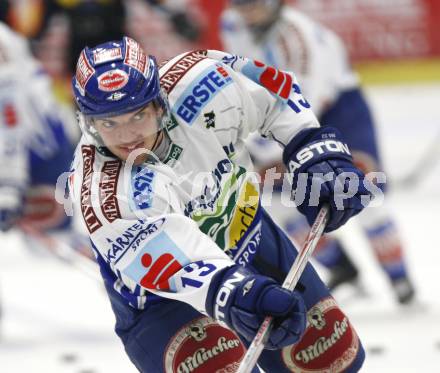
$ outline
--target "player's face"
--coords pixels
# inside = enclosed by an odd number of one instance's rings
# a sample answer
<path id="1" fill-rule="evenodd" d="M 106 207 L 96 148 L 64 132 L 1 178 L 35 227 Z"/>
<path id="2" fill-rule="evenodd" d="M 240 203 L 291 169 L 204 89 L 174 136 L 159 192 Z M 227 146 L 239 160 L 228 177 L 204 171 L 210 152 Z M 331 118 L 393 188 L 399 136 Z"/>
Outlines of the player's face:
<path id="1" fill-rule="evenodd" d="M 157 108 L 152 102 L 145 107 L 130 113 L 106 118 L 94 119 L 93 124 L 105 145 L 112 153 L 122 160 L 126 161 L 133 151 L 143 149 L 152 150 L 153 146 L 157 146 L 161 138 L 162 134 L 158 134 L 159 128 L 159 122 L 158 118 L 162 115 L 162 109 Z M 148 156 L 146 152 L 140 156 L 136 157 L 134 164 L 139 164 L 145 161 Z"/>
<path id="2" fill-rule="evenodd" d="M 257 27 L 263 24 L 265 24 L 270 17 L 272 11 L 263 3 L 257 2 L 253 2 L 255 3 L 247 4 L 236 5 L 232 6 L 240 13 L 248 27 Z"/>

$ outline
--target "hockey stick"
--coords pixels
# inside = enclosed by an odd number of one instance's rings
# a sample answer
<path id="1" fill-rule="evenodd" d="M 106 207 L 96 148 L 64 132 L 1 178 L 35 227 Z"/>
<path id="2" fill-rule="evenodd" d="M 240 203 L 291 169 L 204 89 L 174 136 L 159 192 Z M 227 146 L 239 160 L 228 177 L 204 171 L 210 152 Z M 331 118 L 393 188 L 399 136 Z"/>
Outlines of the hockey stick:
<path id="1" fill-rule="evenodd" d="M 27 224 L 19 224 L 20 231 L 26 236 L 28 236 L 36 240 L 42 247 L 46 249 L 58 260 L 77 269 L 85 274 L 90 278 L 96 281 L 102 282 L 97 263 L 93 260 L 80 253 L 70 246 L 61 240 L 40 231 Z"/>
<path id="2" fill-rule="evenodd" d="M 298 283 L 299 279 L 323 232 L 328 220 L 329 209 L 328 205 L 321 208 L 301 250 L 298 254 L 287 275 L 283 283 L 282 287 L 292 291 Z M 241 362 L 237 373 L 250 373 L 256 364 L 258 359 L 264 348 L 265 342 L 266 342 L 272 328 L 273 317 L 267 316 L 264 320 Z"/>
<path id="3" fill-rule="evenodd" d="M 406 175 L 395 180 L 391 180 L 391 186 L 395 188 L 402 189 L 407 189 L 414 188 L 422 182 L 422 177 L 426 175 L 426 173 L 433 169 L 435 165 L 440 159 L 440 149 L 439 145 L 440 139 L 440 132 L 438 132 L 436 136 L 430 145 L 424 152 L 417 162 Z"/>

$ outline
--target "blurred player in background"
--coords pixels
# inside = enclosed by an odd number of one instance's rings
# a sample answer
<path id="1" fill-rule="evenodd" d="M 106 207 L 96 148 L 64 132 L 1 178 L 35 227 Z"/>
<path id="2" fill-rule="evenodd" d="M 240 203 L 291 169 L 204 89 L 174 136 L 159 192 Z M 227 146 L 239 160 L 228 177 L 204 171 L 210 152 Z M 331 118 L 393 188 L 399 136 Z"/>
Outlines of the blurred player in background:
<path id="1" fill-rule="evenodd" d="M 124 35 L 125 28 L 126 8 L 123 0 L 90 1 L 72 0 L 74 1 L 51 0 L 43 0 L 44 8 L 40 33 L 40 37 L 46 31 L 54 17 L 62 15 L 66 16 L 69 28 L 68 34 L 67 49 L 66 47 L 68 73 L 74 71 L 76 62 L 76 57 L 88 42 L 93 44 L 103 42 L 106 38 L 117 39 Z"/>
<path id="2" fill-rule="evenodd" d="M 59 211 L 59 206 L 50 202 L 50 196 L 53 192 L 58 176 L 64 171 L 68 171 L 70 159 L 73 149 L 74 134 L 65 130 L 74 119 L 71 113 L 58 105 L 53 96 L 50 81 L 40 65 L 30 53 L 26 40 L 11 30 L 4 24 L 0 24 L 0 128 L 1 132 L 0 141 L 0 185 L 1 191 L 0 224 L 1 230 L 5 231 L 13 227 L 18 220 L 24 217 L 31 218 L 31 212 L 37 212 L 32 203 L 46 202 L 52 206 L 46 205 L 41 212 L 47 212 L 47 216 L 38 216 L 33 223 L 45 229 L 65 226 L 69 221 L 63 211 Z M 31 196 L 41 196 L 42 200 L 35 199 Z"/>
<path id="3" fill-rule="evenodd" d="M 281 69 L 294 71 L 300 82 L 304 95 L 311 104 L 322 126 L 332 126 L 338 128 L 345 136 L 352 152 L 356 165 L 366 173 L 382 170 L 372 116 L 359 85 L 358 77 L 350 66 L 347 53 L 339 37 L 331 31 L 316 23 L 281 0 L 231 0 L 229 8 L 225 10 L 222 16 L 222 39 L 226 50 L 232 53 L 249 56 Z M 394 223 L 388 212 L 388 208 L 384 205 L 379 208 L 370 208 L 358 218 L 377 259 L 390 281 L 399 303 L 405 304 L 410 302 L 414 297 L 415 292 L 407 271 L 400 238 Z M 315 252 L 315 258 L 330 271 L 328 286 L 332 290 L 344 283 L 355 283 L 359 276 L 357 268 L 345 251 L 340 241 L 327 235 L 320 241 L 320 246 Z M 257 167 L 262 172 L 274 166 L 280 168 L 281 148 L 274 142 L 263 141 L 259 138 L 253 136 L 248 143 Z M 292 237 L 301 242 L 308 228 L 304 219 L 299 216 L 280 216 L 280 212 L 287 210 L 274 207 L 270 211 L 281 220 L 284 227 Z M 377 184 L 380 188 L 385 189 L 385 184 Z"/>
<path id="4" fill-rule="evenodd" d="M 46 0 L 28 1 L 26 6 L 26 0 L 19 3 L 9 2 L 2 0 L 2 21 L 9 21 L 14 28 L 34 41 L 43 40 L 48 36 L 46 31 L 51 31 L 54 25 L 61 16 L 67 22 L 66 43 L 64 50 L 69 77 L 75 68 L 76 58 L 86 45 L 95 45 L 110 39 L 120 39 L 123 35 L 130 31 L 131 25 L 127 24 L 131 12 L 136 9 L 136 3 L 145 4 L 165 17 L 175 31 L 185 40 L 194 41 L 198 39 L 200 34 L 197 23 L 189 19 L 185 7 L 187 0 L 86 0 Z M 45 42 L 54 43 L 53 39 Z"/>
<path id="5" fill-rule="evenodd" d="M 72 246 L 84 248 L 79 236 L 71 233 L 71 218 L 67 217 L 63 208 L 55 200 L 54 192 L 58 176 L 62 173 L 69 170 L 76 133 L 67 133 L 66 128 L 75 119 L 71 111 L 60 106 L 52 96 L 51 83 L 41 66 L 31 55 L 26 40 L 0 22 L 0 231 L 6 232 L 15 227 L 32 234 L 32 238 L 37 238 L 34 234 L 51 232 L 64 237 Z M 40 241 L 27 239 L 26 246 L 42 244 Z"/>
<path id="6" fill-rule="evenodd" d="M 27 37 L 30 41 L 34 53 L 52 78 L 57 98 L 71 104 L 70 77 L 75 68 L 76 57 L 86 45 L 95 45 L 105 41 L 119 39 L 126 34 L 138 39 L 158 56 L 165 59 L 183 51 L 197 48 L 193 45 L 200 35 L 198 24 L 188 13 L 188 8 L 192 11 L 193 7 L 187 7 L 188 0 L 68 0 L 24 0 L 9 3 L 1 0 L 3 6 L 1 18 L 14 29 Z M 156 36 L 159 32 L 161 35 L 160 42 Z"/>
<path id="7" fill-rule="evenodd" d="M 10 5 L 9 0 L 1 0 L 0 3 L 0 21 L 5 22 L 6 22 L 9 14 L 10 9 Z"/>
<path id="8" fill-rule="evenodd" d="M 291 83 L 282 85 L 282 95 L 271 95 L 272 85 L 264 78 L 273 68 L 219 51 L 201 50 L 183 53 L 158 66 L 153 56 L 148 56 L 135 40 L 125 37 L 119 40 L 84 49 L 79 58 L 72 86 L 80 112 L 79 121 L 83 136 L 75 154 L 70 188 L 75 207 L 80 212 L 87 227 L 116 319 L 116 330 L 131 360 L 141 372 L 204 372 L 235 371 L 244 351 L 244 345 L 252 340 L 265 315 L 275 316 L 275 323 L 259 362 L 266 372 L 284 372 L 309 369 L 354 372 L 359 370 L 364 357 L 363 348 L 347 317 L 342 313 L 311 265 L 307 266 L 294 292 L 281 289 L 280 284 L 297 254 L 293 244 L 272 220 L 261 205 L 259 189 L 254 173 L 247 173 L 251 161 L 243 140 L 252 131 L 277 138 L 285 146 L 283 156 L 286 164 L 294 165 L 300 152 L 330 137 L 337 148 L 328 146 L 292 172 L 293 188 L 300 187 L 298 179 L 300 172 L 321 181 L 318 169 L 326 168 L 333 176 L 317 194 L 317 202 L 329 205 L 331 210 L 326 230 L 334 230 L 361 211 L 370 197 L 363 174 L 352 164 L 352 158 L 337 131 L 329 127 L 322 128 L 302 96 L 293 74 L 279 72 Z M 338 176 L 350 171 L 359 184 L 344 201 L 344 208 L 337 208 L 337 185 L 349 186 Z M 309 203 L 311 193 L 309 189 L 301 210 L 311 222 L 315 220 L 319 207 Z M 302 108 L 297 112 L 285 104 L 288 99 Z"/>

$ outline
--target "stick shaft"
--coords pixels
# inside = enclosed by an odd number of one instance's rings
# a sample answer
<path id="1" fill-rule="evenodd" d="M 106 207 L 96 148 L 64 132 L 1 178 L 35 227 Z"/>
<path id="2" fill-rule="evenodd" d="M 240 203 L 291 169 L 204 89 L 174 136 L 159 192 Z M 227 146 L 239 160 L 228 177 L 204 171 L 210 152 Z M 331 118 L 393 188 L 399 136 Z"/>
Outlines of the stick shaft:
<path id="1" fill-rule="evenodd" d="M 101 283 L 102 279 L 99 273 L 99 269 L 98 265 L 94 260 L 87 257 L 78 252 L 72 247 L 60 239 L 54 237 L 44 232 L 42 232 L 34 228 L 30 225 L 21 224 L 19 227 L 23 234 L 31 237 L 39 243 L 42 247 L 46 249 L 57 259 L 66 264 L 78 269 L 92 279 Z"/>
<path id="2" fill-rule="evenodd" d="M 440 151 L 438 144 L 440 140 L 440 132 L 438 132 L 437 135 L 430 145 L 426 147 L 423 153 L 409 171 L 402 177 L 396 179 L 398 180 L 391 180 L 392 187 L 403 188 L 409 188 L 417 186 L 422 180 L 424 176 L 429 175 L 429 172 L 434 169 L 435 164 L 439 161 Z"/>
<path id="3" fill-rule="evenodd" d="M 305 268 L 307 263 L 311 256 L 322 234 L 327 223 L 329 210 L 328 206 L 323 206 L 320 211 L 310 231 L 302 248 L 298 254 L 287 275 L 283 283 L 282 287 L 292 291 L 298 283 L 299 279 Z M 237 373 L 250 373 L 255 365 L 257 364 L 258 359 L 262 352 L 265 344 L 272 328 L 272 323 L 273 317 L 267 316 L 264 320 L 241 362 Z"/>

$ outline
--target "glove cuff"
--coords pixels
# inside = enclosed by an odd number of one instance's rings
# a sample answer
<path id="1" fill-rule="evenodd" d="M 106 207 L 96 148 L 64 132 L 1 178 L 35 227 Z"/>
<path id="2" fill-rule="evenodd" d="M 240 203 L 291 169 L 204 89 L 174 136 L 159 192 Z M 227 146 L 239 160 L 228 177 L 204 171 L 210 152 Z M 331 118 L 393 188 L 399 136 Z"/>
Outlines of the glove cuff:
<path id="1" fill-rule="evenodd" d="M 311 165 L 318 163 L 324 160 L 335 159 L 342 159 L 352 162 L 352 157 L 348 147 L 340 132 L 336 128 L 325 126 L 327 127 L 305 129 L 298 133 L 286 146 L 283 152 L 283 161 L 290 173 L 298 174 Z"/>
<path id="2" fill-rule="evenodd" d="M 211 281 L 206 300 L 205 309 L 209 316 L 217 320 L 221 324 L 226 325 L 230 325 L 228 308 L 232 304 L 237 286 L 248 276 L 252 273 L 249 270 L 239 265 L 233 265 L 233 266 L 225 268 L 214 275 Z"/>
<path id="3" fill-rule="evenodd" d="M 227 268 L 214 276 L 208 294 L 206 307 L 207 313 L 221 324 L 231 327 L 232 325 L 230 310 L 231 306 L 237 306 L 241 309 L 246 311 L 253 312 L 258 309 L 258 303 L 264 288 L 272 284 L 277 285 L 276 281 L 268 277 L 255 274 L 248 269 L 238 265 Z"/>

